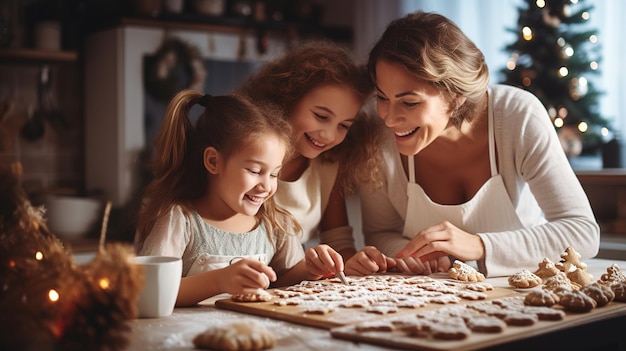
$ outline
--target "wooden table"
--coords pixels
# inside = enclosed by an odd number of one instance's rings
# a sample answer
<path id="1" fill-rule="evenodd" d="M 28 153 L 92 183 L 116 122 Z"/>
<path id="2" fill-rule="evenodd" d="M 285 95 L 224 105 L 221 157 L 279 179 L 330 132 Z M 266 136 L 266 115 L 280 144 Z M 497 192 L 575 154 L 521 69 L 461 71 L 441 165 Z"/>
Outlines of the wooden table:
<path id="1" fill-rule="evenodd" d="M 131 321 L 131 329 L 129 350 L 194 350 L 192 338 L 210 326 L 220 325 L 240 319 L 253 319 L 261 323 L 274 333 L 278 343 L 273 350 L 387 350 L 391 349 L 369 343 L 357 342 L 332 337 L 329 329 L 317 328 L 270 318 L 216 308 L 214 302 L 229 295 L 221 295 L 204 301 L 195 307 L 177 308 L 170 317 L 151 319 L 139 319 Z M 571 325 L 549 331 L 537 330 L 519 339 L 504 341 L 487 349 L 494 350 L 540 350 L 544 349 L 575 350 L 626 350 L 626 306 L 625 308 L 602 318 L 579 325 Z M 596 280 L 611 264 L 616 263 L 626 270 L 626 261 L 601 259 L 586 260 L 589 271 Z M 489 278 L 488 282 L 496 287 L 509 289 L 507 277 Z"/>

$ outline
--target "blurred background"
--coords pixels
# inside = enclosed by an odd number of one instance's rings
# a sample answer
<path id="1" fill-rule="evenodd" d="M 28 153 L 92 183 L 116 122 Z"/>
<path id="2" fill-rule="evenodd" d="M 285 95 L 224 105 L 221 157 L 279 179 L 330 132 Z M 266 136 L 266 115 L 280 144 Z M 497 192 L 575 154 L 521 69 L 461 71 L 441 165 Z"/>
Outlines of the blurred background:
<path id="1" fill-rule="evenodd" d="M 484 53 L 491 72 L 491 82 L 515 85 L 532 91 L 545 103 L 574 169 L 583 177 L 592 172 L 621 174 L 625 156 L 623 143 L 626 119 L 626 87 L 622 59 L 626 53 L 625 41 L 626 23 L 620 16 L 626 11 L 626 2 L 613 0 L 273 0 L 0 0 L 0 163 L 21 165 L 23 185 L 35 203 L 44 203 L 54 196 L 113 202 L 109 238 L 132 241 L 133 229 L 129 220 L 138 201 L 140 189 L 146 180 L 145 160 L 169 98 L 179 89 L 192 88 L 212 94 L 227 93 L 266 61 L 309 40 L 328 39 L 343 43 L 352 49 L 356 60 L 366 62 L 368 51 L 390 21 L 418 9 L 439 12 L 456 22 Z M 604 198 L 594 209 L 601 219 L 626 216 L 617 203 L 626 199 L 615 190 L 607 198 L 604 180 L 593 179 L 587 190 L 591 199 Z M 89 216 L 87 237 L 97 237 L 99 207 Z"/>

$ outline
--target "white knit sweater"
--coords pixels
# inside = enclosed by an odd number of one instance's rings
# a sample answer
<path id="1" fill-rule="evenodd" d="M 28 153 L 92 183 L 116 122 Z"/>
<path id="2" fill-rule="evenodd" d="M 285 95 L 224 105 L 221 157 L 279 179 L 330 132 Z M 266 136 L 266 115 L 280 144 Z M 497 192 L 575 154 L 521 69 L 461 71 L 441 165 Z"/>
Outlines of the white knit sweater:
<path id="1" fill-rule="evenodd" d="M 489 106 L 494 112 L 498 167 L 508 194 L 525 229 L 502 232 L 476 232 L 482 239 L 485 249 L 485 259 L 478 262 L 479 269 L 488 276 L 499 276 L 510 275 L 523 269 L 536 270 L 544 256 L 557 263 L 567 247 L 572 247 L 585 259 L 596 255 L 599 248 L 599 228 L 586 195 L 567 159 L 544 107 L 538 99 L 527 91 L 509 86 L 498 85 L 491 87 L 490 92 L 493 96 L 493 106 Z M 360 191 L 364 241 L 366 245 L 373 245 L 392 257 L 403 248 L 408 241 L 402 234 L 407 205 L 406 187 L 408 180 L 403 170 L 393 135 L 390 131 L 381 145 L 382 159 L 386 161 L 383 169 L 384 187 L 376 192 Z"/>

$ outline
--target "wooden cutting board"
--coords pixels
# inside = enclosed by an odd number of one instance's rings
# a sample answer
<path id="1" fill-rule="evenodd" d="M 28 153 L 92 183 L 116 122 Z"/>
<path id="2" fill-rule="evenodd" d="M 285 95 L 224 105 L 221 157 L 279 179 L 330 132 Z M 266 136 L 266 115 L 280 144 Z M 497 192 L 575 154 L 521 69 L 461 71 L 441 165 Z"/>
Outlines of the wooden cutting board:
<path id="1" fill-rule="evenodd" d="M 238 302 L 228 298 L 215 301 L 215 307 L 266 317 L 287 321 L 314 327 L 328 329 L 353 324 L 367 320 L 379 319 L 385 316 L 380 314 L 369 312 L 364 308 L 355 308 L 335 307 L 334 311 L 326 314 L 318 314 L 303 312 L 299 306 L 278 306 L 274 302 L 280 298 L 274 297 L 271 301 L 265 302 Z M 397 317 L 403 315 L 413 315 L 420 310 L 425 310 L 442 307 L 441 304 L 430 303 L 425 306 L 418 308 L 399 308 L 397 312 L 389 314 Z M 519 293 L 511 289 L 495 288 L 486 292 L 488 299 L 494 299 L 504 297 L 519 295 Z M 338 284 L 335 278 L 326 281 L 330 284 Z M 468 303 L 468 300 L 463 300 L 459 303 Z M 270 294 L 275 289 L 269 289 Z M 447 280 L 444 277 L 438 279 Z M 395 275 L 385 275 L 388 276 L 397 276 Z"/>
<path id="2" fill-rule="evenodd" d="M 387 332 L 374 331 L 362 332 L 356 331 L 354 325 L 332 328 L 331 335 L 336 338 L 369 343 L 389 347 L 431 351 L 440 351 L 449 350 L 462 351 L 479 349 L 560 330 L 582 324 L 609 318 L 626 315 L 626 303 L 612 302 L 605 306 L 594 309 L 587 313 L 574 313 L 566 312 L 565 319 L 558 321 L 540 321 L 531 326 L 509 326 L 503 331 L 499 333 L 471 333 L 466 339 L 449 341 L 423 337 L 410 337 L 399 331 Z M 588 337 L 597 337 L 592 335 Z"/>

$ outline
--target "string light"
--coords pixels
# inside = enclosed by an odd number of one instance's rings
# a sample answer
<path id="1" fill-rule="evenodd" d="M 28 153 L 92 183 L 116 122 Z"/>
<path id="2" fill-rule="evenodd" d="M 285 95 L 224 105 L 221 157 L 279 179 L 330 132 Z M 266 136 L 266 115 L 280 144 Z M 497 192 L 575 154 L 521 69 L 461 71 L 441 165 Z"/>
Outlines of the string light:
<path id="1" fill-rule="evenodd" d="M 604 137 L 609 136 L 610 132 L 608 128 L 606 127 L 602 127 L 601 130 L 601 135 L 604 136 Z"/>
<path id="2" fill-rule="evenodd" d="M 51 302 L 56 302 L 58 301 L 60 296 L 59 295 L 57 291 L 53 289 L 50 289 L 48 293 L 48 297 Z"/>
<path id="3" fill-rule="evenodd" d="M 39 251 L 38 250 L 35 254 L 35 259 L 39 261 L 41 261 L 43 258 L 43 253 Z"/>
<path id="4" fill-rule="evenodd" d="M 596 35 L 590 35 L 589 40 L 592 43 L 596 43 L 598 39 Z"/>
<path id="5" fill-rule="evenodd" d="M 563 127 L 564 123 L 564 120 L 561 118 L 556 118 L 554 121 L 554 123 L 555 127 L 559 128 Z"/>
<path id="6" fill-rule="evenodd" d="M 532 32 L 531 28 L 527 26 L 526 26 L 522 28 L 522 35 L 524 39 L 528 41 L 532 40 L 533 35 Z"/>
<path id="7" fill-rule="evenodd" d="M 561 67 L 558 71 L 558 73 L 560 77 L 564 77 L 568 75 L 569 73 L 569 69 L 568 71 L 567 67 Z"/>
<path id="8" fill-rule="evenodd" d="M 592 70 L 597 70 L 598 68 L 598 63 L 595 61 L 591 61 L 589 65 Z"/>
<path id="9" fill-rule="evenodd" d="M 578 124 L 578 129 L 581 133 L 585 133 L 588 129 L 588 124 L 585 122 L 583 121 Z"/>
<path id="10" fill-rule="evenodd" d="M 511 71 L 515 69 L 516 68 L 516 64 L 514 60 L 513 59 L 509 59 L 506 64 L 507 69 L 511 70 Z"/>
<path id="11" fill-rule="evenodd" d="M 590 16 L 589 12 L 583 12 L 581 16 L 584 20 L 589 20 Z"/>
<path id="12" fill-rule="evenodd" d="M 110 284 L 110 282 L 108 278 L 101 278 L 99 281 L 99 285 L 103 290 L 107 290 L 109 288 Z"/>
<path id="13" fill-rule="evenodd" d="M 536 2 L 536 6 L 539 8 L 544 8 L 545 6 L 546 5 L 544 0 L 537 0 Z"/>

